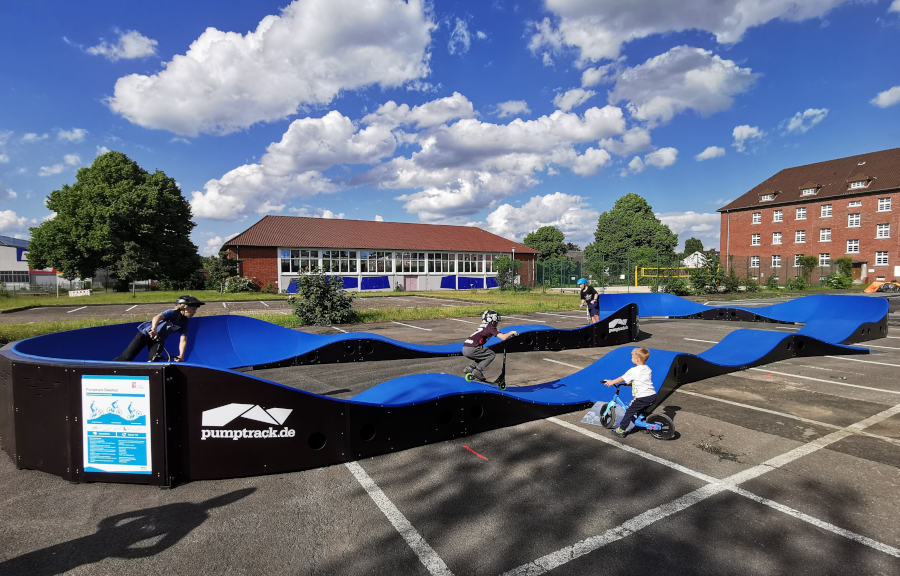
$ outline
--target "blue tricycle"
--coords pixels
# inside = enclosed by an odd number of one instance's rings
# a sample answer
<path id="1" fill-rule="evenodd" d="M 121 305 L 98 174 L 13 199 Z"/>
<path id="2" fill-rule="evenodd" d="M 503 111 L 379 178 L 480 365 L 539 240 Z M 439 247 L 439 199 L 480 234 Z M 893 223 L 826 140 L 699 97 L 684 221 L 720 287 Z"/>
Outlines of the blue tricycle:
<path id="1" fill-rule="evenodd" d="M 634 422 L 634 427 L 643 429 L 656 439 L 669 440 L 673 438 L 676 432 L 673 420 L 666 414 L 652 414 L 646 417 L 639 413 Z M 612 399 L 600 406 L 600 424 L 608 429 L 612 429 L 615 424 L 617 411 L 626 412 L 628 405 L 620 397 L 620 388 L 623 384 L 615 384 L 616 393 Z"/>

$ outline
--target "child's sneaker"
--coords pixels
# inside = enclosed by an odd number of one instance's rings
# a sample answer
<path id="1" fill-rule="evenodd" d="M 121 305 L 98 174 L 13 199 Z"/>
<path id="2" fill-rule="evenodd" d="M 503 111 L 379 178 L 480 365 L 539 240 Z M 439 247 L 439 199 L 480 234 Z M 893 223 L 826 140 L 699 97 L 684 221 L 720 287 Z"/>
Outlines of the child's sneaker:
<path id="1" fill-rule="evenodd" d="M 622 427 L 618 427 L 611 431 L 614 435 L 620 438 L 624 438 L 626 434 L 624 429 L 620 428 Z"/>

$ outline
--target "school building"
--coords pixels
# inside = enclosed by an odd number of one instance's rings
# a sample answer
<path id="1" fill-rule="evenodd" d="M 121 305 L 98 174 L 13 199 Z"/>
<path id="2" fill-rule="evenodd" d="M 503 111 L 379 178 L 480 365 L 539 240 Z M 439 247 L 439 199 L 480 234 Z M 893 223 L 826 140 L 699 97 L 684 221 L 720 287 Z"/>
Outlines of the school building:
<path id="1" fill-rule="evenodd" d="M 538 252 L 526 246 L 474 227 L 283 216 L 265 216 L 255 224 L 223 245 L 230 257 L 237 260 L 239 275 L 253 279 L 261 286 L 273 284 L 282 292 L 296 292 L 298 278 L 313 269 L 342 277 L 345 290 L 448 290 L 498 287 L 494 260 L 505 255 L 518 262 L 518 280 L 522 285 L 533 286 Z"/>
<path id="2" fill-rule="evenodd" d="M 799 274 L 798 258 L 808 255 L 817 257 L 819 269 L 814 279 L 831 273 L 835 259 L 847 257 L 853 260 L 852 276 L 856 282 L 894 281 L 900 278 L 900 227 L 898 199 L 900 195 L 900 147 L 782 170 L 719 210 L 721 217 L 720 247 L 723 265 L 733 268 L 739 276 L 747 276 L 763 281 L 774 275 L 783 283 L 785 279 Z"/>

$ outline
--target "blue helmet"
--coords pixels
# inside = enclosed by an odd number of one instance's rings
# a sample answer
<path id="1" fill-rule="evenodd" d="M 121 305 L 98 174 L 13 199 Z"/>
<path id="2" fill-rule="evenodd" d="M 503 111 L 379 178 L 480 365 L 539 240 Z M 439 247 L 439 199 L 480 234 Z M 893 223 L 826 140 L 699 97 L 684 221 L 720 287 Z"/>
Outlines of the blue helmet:
<path id="1" fill-rule="evenodd" d="M 586 279 L 584 278 L 579 278 L 577 282 L 577 285 L 583 285 L 587 283 Z"/>

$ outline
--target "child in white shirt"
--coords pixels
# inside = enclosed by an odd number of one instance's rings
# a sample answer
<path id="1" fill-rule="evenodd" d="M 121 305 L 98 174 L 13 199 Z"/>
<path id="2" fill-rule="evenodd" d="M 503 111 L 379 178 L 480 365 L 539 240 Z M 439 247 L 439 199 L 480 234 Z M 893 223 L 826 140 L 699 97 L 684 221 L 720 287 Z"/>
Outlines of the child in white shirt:
<path id="1" fill-rule="evenodd" d="M 643 409 L 655 403 L 657 398 L 656 390 L 652 382 L 652 371 L 646 363 L 650 353 L 646 348 L 640 347 L 632 350 L 631 360 L 635 365 L 620 377 L 614 380 L 603 380 L 606 387 L 621 383 L 632 386 L 633 399 L 624 414 L 618 420 L 612 433 L 621 438 L 633 427 L 633 420 Z"/>

